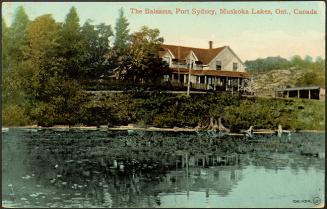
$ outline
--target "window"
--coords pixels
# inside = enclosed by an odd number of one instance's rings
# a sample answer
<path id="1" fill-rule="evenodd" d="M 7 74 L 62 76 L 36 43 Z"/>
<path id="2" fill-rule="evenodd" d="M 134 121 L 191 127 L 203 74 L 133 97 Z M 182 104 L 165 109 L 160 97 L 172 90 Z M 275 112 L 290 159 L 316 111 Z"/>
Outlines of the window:
<path id="1" fill-rule="evenodd" d="M 205 83 L 205 77 L 204 76 L 200 76 L 200 83 L 203 84 Z"/>
<path id="2" fill-rule="evenodd" d="M 237 71 L 238 67 L 238 63 L 233 63 L 233 71 Z"/>
<path id="3" fill-rule="evenodd" d="M 170 57 L 166 56 L 164 58 L 163 56 L 163 61 L 167 63 L 169 66 L 170 64 Z"/>
<path id="4" fill-rule="evenodd" d="M 220 61 L 216 61 L 216 70 L 222 70 L 222 62 Z"/>
<path id="5" fill-rule="evenodd" d="M 190 59 L 188 59 L 187 62 L 187 68 L 190 68 L 190 66 L 192 70 L 194 67 L 194 61 Z"/>

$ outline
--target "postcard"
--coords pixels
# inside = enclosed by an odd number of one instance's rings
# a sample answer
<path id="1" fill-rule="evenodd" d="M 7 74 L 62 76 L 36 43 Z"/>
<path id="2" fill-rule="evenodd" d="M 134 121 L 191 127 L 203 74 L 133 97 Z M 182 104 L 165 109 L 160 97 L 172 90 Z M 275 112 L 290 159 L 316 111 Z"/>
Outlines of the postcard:
<path id="1" fill-rule="evenodd" d="M 326 4 L 322 1 L 283 1 L 177 2 L 2 2 L 2 208 L 46 208 L 123 208 L 320 208 L 325 206 L 325 26 Z"/>

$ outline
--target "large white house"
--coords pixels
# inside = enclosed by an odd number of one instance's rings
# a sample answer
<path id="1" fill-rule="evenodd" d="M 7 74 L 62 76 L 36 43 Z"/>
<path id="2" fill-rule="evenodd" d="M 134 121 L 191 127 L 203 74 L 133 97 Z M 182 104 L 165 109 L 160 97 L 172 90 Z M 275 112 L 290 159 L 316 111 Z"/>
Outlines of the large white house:
<path id="1" fill-rule="evenodd" d="M 188 81 L 188 75 L 190 71 L 191 77 L 190 81 L 192 88 L 202 89 L 225 90 L 239 91 L 244 85 L 244 81 L 249 78 L 249 74 L 246 72 L 244 63 L 242 61 L 229 46 L 225 46 L 217 48 L 213 48 L 213 42 L 209 40 L 209 47 L 206 49 L 172 45 L 162 44 L 158 55 L 165 61 L 167 62 L 170 68 L 170 74 L 165 75 L 165 80 L 173 83 L 186 85 Z"/>

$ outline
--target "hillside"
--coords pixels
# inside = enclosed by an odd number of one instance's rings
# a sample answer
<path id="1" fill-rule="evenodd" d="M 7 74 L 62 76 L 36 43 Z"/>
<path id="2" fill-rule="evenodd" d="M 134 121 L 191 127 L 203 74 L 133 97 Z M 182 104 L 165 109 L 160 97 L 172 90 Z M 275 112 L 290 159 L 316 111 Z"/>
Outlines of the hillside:
<path id="1" fill-rule="evenodd" d="M 274 96 L 276 90 L 288 87 L 292 87 L 297 86 L 299 80 L 304 76 L 305 72 L 302 70 L 294 70 L 289 69 L 285 70 L 273 70 L 265 72 L 257 73 L 251 73 L 252 77 L 253 75 L 253 79 L 249 84 L 249 88 L 252 93 L 253 91 L 255 95 L 262 96 Z"/>
<path id="2" fill-rule="evenodd" d="M 245 62 L 247 69 L 251 74 L 253 79 L 249 83 L 247 90 L 259 96 L 273 96 L 275 91 L 278 89 L 289 87 L 319 86 L 325 86 L 325 73 L 324 75 L 325 60 L 319 57 L 318 56 L 314 62 L 311 57 L 307 56 L 304 60 L 299 56 L 295 56 L 290 60 L 279 57 L 268 57 L 263 59 L 259 59 Z"/>

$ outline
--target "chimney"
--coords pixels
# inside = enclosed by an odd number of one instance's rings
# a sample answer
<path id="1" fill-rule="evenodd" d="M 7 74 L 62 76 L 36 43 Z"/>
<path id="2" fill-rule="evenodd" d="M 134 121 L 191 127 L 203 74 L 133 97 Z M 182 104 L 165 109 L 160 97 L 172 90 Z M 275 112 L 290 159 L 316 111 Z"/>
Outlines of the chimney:
<path id="1" fill-rule="evenodd" d="M 213 47 L 213 41 L 209 41 L 209 49 L 212 49 Z"/>

